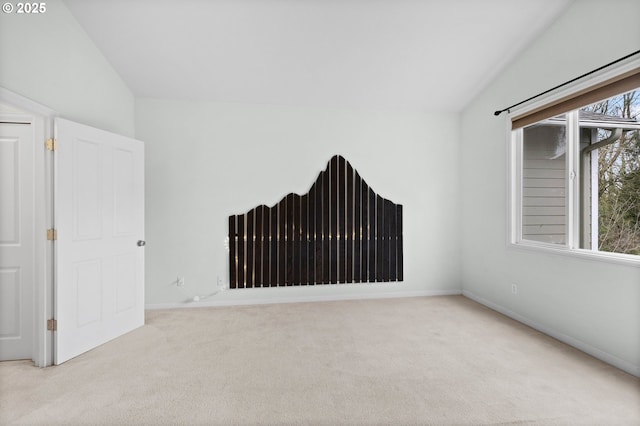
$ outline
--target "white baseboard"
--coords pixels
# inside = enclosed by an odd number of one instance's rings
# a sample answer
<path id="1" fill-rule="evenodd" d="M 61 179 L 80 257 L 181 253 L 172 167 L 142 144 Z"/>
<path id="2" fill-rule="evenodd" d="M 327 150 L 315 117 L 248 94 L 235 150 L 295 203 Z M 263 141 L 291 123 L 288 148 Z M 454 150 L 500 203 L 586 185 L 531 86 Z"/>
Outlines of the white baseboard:
<path id="1" fill-rule="evenodd" d="M 393 298 L 421 297 L 428 296 L 438 296 L 461 295 L 461 290 L 421 290 L 419 291 L 387 292 L 372 293 L 346 294 L 317 295 L 284 297 L 241 299 L 213 300 L 203 300 L 196 302 L 189 301 L 180 303 L 170 303 L 148 304 L 144 306 L 146 310 L 191 308 L 210 307 L 251 305 L 311 302 L 376 299 Z"/>
<path id="2" fill-rule="evenodd" d="M 463 290 L 462 295 L 515 320 L 571 346 L 617 368 L 637 377 L 640 377 L 640 366 L 628 362 L 563 333 L 543 325 L 483 298 L 467 290 Z"/>

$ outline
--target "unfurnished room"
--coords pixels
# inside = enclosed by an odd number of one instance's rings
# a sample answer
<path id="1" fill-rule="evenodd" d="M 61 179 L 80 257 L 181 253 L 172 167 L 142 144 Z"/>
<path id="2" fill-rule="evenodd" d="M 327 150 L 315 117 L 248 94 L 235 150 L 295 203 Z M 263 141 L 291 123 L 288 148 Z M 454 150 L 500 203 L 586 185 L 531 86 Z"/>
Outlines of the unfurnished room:
<path id="1" fill-rule="evenodd" d="M 49 425 L 191 425 L 640 425 L 640 1 L 634 0 L 53 0 L 41 2 L 4 1 L 0 15 L 0 424 Z"/>

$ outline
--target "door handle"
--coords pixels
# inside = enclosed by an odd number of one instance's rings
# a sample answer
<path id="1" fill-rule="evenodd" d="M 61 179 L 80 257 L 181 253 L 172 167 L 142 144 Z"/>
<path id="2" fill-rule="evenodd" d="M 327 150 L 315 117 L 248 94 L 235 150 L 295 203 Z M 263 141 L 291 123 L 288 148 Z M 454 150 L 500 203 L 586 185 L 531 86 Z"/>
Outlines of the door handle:
<path id="1" fill-rule="evenodd" d="M 142 240 L 138 240 L 137 242 L 137 246 L 142 247 L 146 245 L 146 241 Z"/>

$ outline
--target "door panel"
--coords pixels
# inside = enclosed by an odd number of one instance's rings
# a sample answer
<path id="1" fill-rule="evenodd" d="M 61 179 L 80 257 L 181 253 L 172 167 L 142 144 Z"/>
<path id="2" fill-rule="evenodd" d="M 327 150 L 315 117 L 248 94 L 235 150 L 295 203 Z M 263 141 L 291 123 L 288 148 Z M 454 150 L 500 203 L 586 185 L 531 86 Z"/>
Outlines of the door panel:
<path id="1" fill-rule="evenodd" d="M 103 284 L 102 281 L 102 263 L 101 259 L 93 259 L 93 260 L 74 262 L 72 264 L 74 282 L 73 295 L 76 307 L 75 324 L 72 325 L 78 329 L 101 321 Z"/>
<path id="2" fill-rule="evenodd" d="M 55 129 L 58 146 L 56 154 L 55 216 L 57 232 L 56 251 L 56 277 L 55 306 L 57 326 L 54 363 L 59 364 L 144 324 L 144 248 L 137 245 L 137 240 L 144 240 L 144 146 L 142 142 L 61 119 L 55 119 Z"/>
<path id="3" fill-rule="evenodd" d="M 20 328 L 21 322 L 21 292 L 20 267 L 12 268 L 0 268 L 0 338 L 7 339 L 12 339 L 19 338 L 21 334 Z"/>
<path id="4" fill-rule="evenodd" d="M 23 132 L 29 128 L 23 129 L 14 125 L 3 124 L 3 135 L 0 141 L 0 191 L 2 203 L 0 205 L 0 245 L 19 244 L 20 222 L 20 175 L 21 168 L 20 161 L 20 140 L 25 137 L 18 134 L 11 134 L 8 128 L 17 129 Z"/>
<path id="5" fill-rule="evenodd" d="M 121 149 L 116 149 L 114 153 L 114 235 L 121 237 L 130 236 L 134 235 L 136 231 L 135 227 L 136 221 L 135 187 L 129 185 L 135 178 L 135 157 L 133 151 Z"/>
<path id="6" fill-rule="evenodd" d="M 100 239 L 102 235 L 103 212 L 101 202 L 103 198 L 101 180 L 102 175 L 101 152 L 99 143 L 78 138 L 72 142 L 73 155 L 72 159 L 72 192 L 73 208 L 72 217 L 74 228 L 74 241 Z"/>
<path id="7" fill-rule="evenodd" d="M 137 296 L 135 290 L 135 282 L 137 266 L 137 259 L 135 255 L 126 254 L 115 257 L 115 272 L 116 294 L 116 314 L 124 313 L 132 309 L 135 309 Z"/>
<path id="8" fill-rule="evenodd" d="M 34 217 L 34 140 L 32 124 L 0 123 L 0 360 L 31 359 L 33 355 L 34 333 Z"/>

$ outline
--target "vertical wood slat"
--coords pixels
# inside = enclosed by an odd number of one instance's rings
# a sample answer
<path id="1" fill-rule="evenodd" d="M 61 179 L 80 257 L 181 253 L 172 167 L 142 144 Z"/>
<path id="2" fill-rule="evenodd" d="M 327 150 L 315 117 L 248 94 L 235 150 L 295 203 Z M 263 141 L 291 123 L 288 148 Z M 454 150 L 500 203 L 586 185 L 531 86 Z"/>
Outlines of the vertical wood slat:
<path id="1" fill-rule="evenodd" d="M 330 214 L 330 267 L 330 283 L 335 284 L 338 282 L 338 228 L 338 175 L 337 171 L 338 167 L 338 161 L 337 157 L 333 157 L 330 163 L 330 206 L 329 210 Z"/>
<path id="2" fill-rule="evenodd" d="M 308 285 L 309 281 L 308 276 L 308 249 L 309 245 L 308 224 L 308 206 L 309 194 L 300 197 L 300 249 L 300 274 L 299 283 L 302 285 Z"/>
<path id="3" fill-rule="evenodd" d="M 229 246 L 230 288 L 266 287 L 281 285 L 310 285 L 314 284 L 389 281 L 403 281 L 403 269 L 402 206 L 381 197 L 374 192 L 344 158 L 335 155 L 306 195 L 289 194 L 272 208 L 261 205 L 243 215 L 229 216 Z"/>
<path id="4" fill-rule="evenodd" d="M 269 230 L 270 246 L 269 254 L 270 286 L 274 287 L 278 285 L 278 261 L 279 257 L 278 236 L 278 205 L 276 205 L 270 209 L 270 228 Z"/>
<path id="5" fill-rule="evenodd" d="M 367 184 L 362 179 L 361 202 L 362 216 L 361 223 L 362 231 L 361 254 L 361 282 L 370 282 L 369 273 L 369 201 L 368 197 L 369 189 Z"/>
<path id="6" fill-rule="evenodd" d="M 270 273 L 270 243 L 269 239 L 270 235 L 271 215 L 271 208 L 265 206 L 263 210 L 263 214 L 262 251 L 262 280 L 263 287 L 269 287 L 271 274 Z"/>
<path id="7" fill-rule="evenodd" d="M 346 194 L 345 198 L 346 208 L 345 234 L 346 254 L 345 263 L 346 275 L 345 282 L 350 283 L 354 282 L 353 265 L 353 259 L 354 255 L 353 251 L 354 237 L 354 230 L 353 226 L 354 216 L 354 175 L 352 167 L 348 167 L 346 170 Z"/>
<path id="8" fill-rule="evenodd" d="M 330 178 L 329 174 L 330 170 L 330 166 L 329 166 L 323 177 L 323 204 L 322 208 L 323 224 L 323 284 L 330 284 L 330 215 Z"/>
<path id="9" fill-rule="evenodd" d="M 368 226 L 369 230 L 369 263 L 368 282 L 374 282 L 379 281 L 377 278 L 376 260 L 377 236 L 376 232 L 377 220 L 376 197 L 375 192 L 369 187 L 368 191 L 369 213 L 369 222 Z"/>
<path id="10" fill-rule="evenodd" d="M 255 208 L 255 227 L 254 232 L 255 236 L 254 247 L 254 287 L 262 287 L 263 283 L 262 276 L 262 244 L 263 230 L 262 228 L 263 206 L 259 206 Z"/>
<path id="11" fill-rule="evenodd" d="M 254 241 L 255 237 L 254 228 L 254 222 L 255 210 L 250 210 L 246 215 L 246 250 L 245 254 L 246 262 L 246 274 L 245 279 L 246 283 L 246 287 L 251 288 L 253 287 L 254 277 Z"/>
<path id="12" fill-rule="evenodd" d="M 244 254 L 245 250 L 245 225 L 246 215 L 238 215 L 237 225 L 238 231 L 238 243 L 237 247 L 238 257 L 238 266 L 237 270 L 238 278 L 238 288 L 245 288 L 245 258 Z"/>
<path id="13" fill-rule="evenodd" d="M 376 281 L 385 281 L 384 272 L 384 263 L 385 259 L 384 246 L 384 206 L 383 199 L 378 195 L 376 195 Z"/>
<path id="14" fill-rule="evenodd" d="M 354 257 L 353 261 L 354 275 L 354 282 L 362 282 L 362 273 L 361 250 L 362 242 L 361 217 L 361 179 L 358 173 L 354 172 L 355 176 L 354 181 L 354 222 L 353 224 L 355 233 L 354 244 Z"/>
<path id="15" fill-rule="evenodd" d="M 338 198 L 337 215 L 338 219 L 337 228 L 337 233 L 338 251 L 337 255 L 338 273 L 337 279 L 338 283 L 345 283 L 346 282 L 346 199 L 346 186 L 345 161 L 343 157 L 338 157 Z"/>
<path id="16" fill-rule="evenodd" d="M 397 230 L 396 234 L 397 242 L 397 250 L 396 254 L 397 262 L 397 281 L 403 281 L 403 229 L 402 212 L 403 208 L 402 205 L 396 205 L 396 226 Z"/>
<path id="17" fill-rule="evenodd" d="M 315 241 L 316 249 L 316 273 L 315 284 L 324 284 L 324 249 L 325 245 L 324 238 L 324 211 L 323 207 L 324 201 L 324 180 L 325 172 L 323 171 L 317 180 L 318 184 L 316 192 L 316 215 L 315 219 L 316 221 L 315 225 L 316 233 Z"/>
<path id="18" fill-rule="evenodd" d="M 389 219 L 387 215 L 386 205 L 387 201 L 386 199 L 381 199 L 381 209 L 383 213 L 383 227 L 382 232 L 383 236 L 382 251 L 382 269 L 383 281 L 388 282 L 390 274 L 390 252 Z"/>
<path id="19" fill-rule="evenodd" d="M 286 221 L 286 208 L 287 200 L 285 197 L 278 205 L 278 285 L 286 285 L 286 263 L 287 259 L 286 246 L 286 229 L 285 225 Z"/>
<path id="20" fill-rule="evenodd" d="M 291 259 L 292 265 L 292 276 L 291 285 L 300 285 L 301 280 L 300 276 L 301 266 L 301 252 L 300 248 L 301 240 L 300 226 L 301 224 L 300 220 L 301 214 L 301 199 L 298 195 L 292 194 L 292 199 L 293 207 L 291 224 L 290 222 L 292 239 L 291 243 L 292 253 Z"/>
<path id="21" fill-rule="evenodd" d="M 237 244 L 237 235 L 236 224 L 237 216 L 232 214 L 229 218 L 229 233 L 228 237 L 229 247 L 229 284 L 230 288 L 237 288 L 237 265 L 238 265 L 236 248 Z"/>
<path id="22" fill-rule="evenodd" d="M 385 200 L 385 222 L 388 227 L 389 249 L 389 281 L 396 281 L 397 277 L 397 236 L 396 215 L 397 213 L 395 204 L 388 200 Z"/>
<path id="23" fill-rule="evenodd" d="M 308 268 L 308 284 L 312 285 L 316 283 L 316 220 L 315 216 L 316 212 L 315 207 L 316 191 L 317 185 L 313 185 L 309 191 L 308 200 L 308 233 L 309 237 L 308 250 L 308 258 L 307 262 Z"/>
<path id="24" fill-rule="evenodd" d="M 293 240 L 293 232 L 294 226 L 293 219 L 294 215 L 293 194 L 287 195 L 286 210 L 286 224 L 285 222 L 286 232 L 285 236 L 286 240 L 286 273 L 285 284 L 289 286 L 293 285 L 294 265 L 293 266 L 294 261 Z"/>

